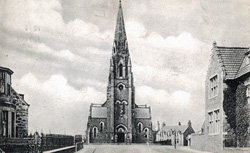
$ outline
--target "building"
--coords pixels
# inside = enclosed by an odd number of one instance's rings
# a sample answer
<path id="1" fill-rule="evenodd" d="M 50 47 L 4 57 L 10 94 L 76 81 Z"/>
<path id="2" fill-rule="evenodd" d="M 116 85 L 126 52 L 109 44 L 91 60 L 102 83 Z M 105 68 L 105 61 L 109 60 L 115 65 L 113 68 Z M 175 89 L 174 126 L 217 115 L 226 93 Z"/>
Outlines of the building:
<path id="1" fill-rule="evenodd" d="M 238 105 L 236 100 L 238 87 L 242 85 L 247 88 L 243 96 L 248 102 L 247 106 L 249 111 L 249 106 L 250 100 L 249 101 L 250 81 L 250 63 L 249 65 L 250 57 L 250 51 L 248 47 L 225 47 L 217 46 L 216 41 L 213 44 L 212 52 L 206 78 L 205 85 L 205 120 L 201 130 L 201 134 L 195 134 L 191 136 L 192 144 L 192 148 L 201 150 L 212 151 L 220 151 L 224 148 L 228 146 L 233 146 L 229 143 L 234 143 L 235 137 L 233 130 L 233 126 L 229 124 L 228 119 L 231 116 L 227 116 L 228 109 L 227 108 L 230 103 L 229 101 L 232 101 L 230 113 L 237 116 L 238 112 L 244 109 L 236 111 L 235 105 Z M 237 123 L 236 117 L 233 121 L 237 126 L 243 123 Z M 247 133 L 248 135 L 248 146 L 249 144 L 249 128 Z M 231 92 L 228 94 L 229 90 Z"/>
<path id="2" fill-rule="evenodd" d="M 128 47 L 128 43 L 126 35 L 124 22 L 121 2 L 120 0 L 116 26 L 112 54 L 110 61 L 110 66 L 108 82 L 107 93 L 107 100 L 102 104 L 91 104 L 90 109 L 90 114 L 88 119 L 87 128 L 87 138 L 88 142 L 93 143 L 140 143 L 151 142 L 153 138 L 152 137 L 151 111 L 149 106 L 143 105 L 140 106 L 135 103 L 135 89 L 133 80 L 132 65 Z"/>
<path id="3" fill-rule="evenodd" d="M 15 137 L 19 138 L 28 136 L 28 111 L 29 105 L 24 99 L 24 95 L 16 92 L 11 85 L 12 84 L 11 79 L 11 77 L 13 73 L 13 71 L 8 68 L 2 67 L 0 67 L 0 137 L 15 138 Z"/>
<path id="4" fill-rule="evenodd" d="M 190 122 L 189 120 L 187 125 L 181 125 L 180 121 L 179 124 L 176 126 L 166 126 L 164 123 L 163 126 L 157 133 L 156 136 L 156 143 L 158 143 L 168 145 L 175 145 L 175 144 L 179 146 L 187 146 L 191 143 L 189 141 L 189 137 L 193 132 L 194 134 L 194 131 L 191 125 L 191 120 Z"/>

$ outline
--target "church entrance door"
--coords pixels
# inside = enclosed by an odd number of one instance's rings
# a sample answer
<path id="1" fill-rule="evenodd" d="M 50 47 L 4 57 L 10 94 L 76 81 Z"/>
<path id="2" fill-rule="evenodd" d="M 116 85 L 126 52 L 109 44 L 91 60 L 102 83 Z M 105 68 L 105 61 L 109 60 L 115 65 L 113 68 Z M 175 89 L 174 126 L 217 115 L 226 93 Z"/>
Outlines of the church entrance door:
<path id="1" fill-rule="evenodd" d="M 117 143 L 125 143 L 125 132 L 126 134 L 125 130 L 126 132 L 126 127 L 124 126 L 118 126 L 117 129 Z"/>
<path id="2" fill-rule="evenodd" d="M 117 133 L 117 142 L 120 143 L 124 143 L 125 141 L 125 134 L 123 133 Z"/>

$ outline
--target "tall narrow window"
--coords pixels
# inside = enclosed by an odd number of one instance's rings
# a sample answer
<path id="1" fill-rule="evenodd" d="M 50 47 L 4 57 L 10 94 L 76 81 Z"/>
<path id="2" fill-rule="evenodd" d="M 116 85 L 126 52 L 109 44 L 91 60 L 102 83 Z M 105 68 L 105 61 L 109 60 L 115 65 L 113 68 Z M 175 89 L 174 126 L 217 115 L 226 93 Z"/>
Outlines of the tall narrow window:
<path id="1" fill-rule="evenodd" d="M 144 129 L 145 134 L 145 138 L 148 138 L 149 133 L 149 129 L 147 128 Z M 164 132 L 164 134 L 165 134 L 165 133 Z"/>
<path id="2" fill-rule="evenodd" d="M 12 115 L 11 118 L 11 137 L 14 137 L 15 133 L 14 134 L 15 126 L 15 113 L 13 112 L 10 114 Z"/>
<path id="3" fill-rule="evenodd" d="M 97 127 L 94 127 L 92 133 L 93 131 L 93 138 L 96 138 L 97 136 L 98 131 Z"/>
<path id="4" fill-rule="evenodd" d="M 104 122 L 101 122 L 100 125 L 100 132 L 103 132 L 104 128 Z"/>
<path id="5" fill-rule="evenodd" d="M 123 75 L 123 67 L 121 63 L 119 66 L 119 77 L 122 77 Z"/>
<path id="6" fill-rule="evenodd" d="M 141 133 L 143 128 L 143 127 L 142 123 L 138 123 L 138 132 Z"/>
<path id="7" fill-rule="evenodd" d="M 11 89 L 10 88 L 10 84 L 7 84 L 7 95 L 10 95 L 10 91 Z"/>
<path id="8" fill-rule="evenodd" d="M 217 96 L 217 91 L 218 93 L 217 89 L 218 91 L 217 87 L 218 89 L 218 84 L 217 75 L 213 77 L 210 79 L 210 98 L 212 98 L 216 96 Z"/>
<path id="9" fill-rule="evenodd" d="M 4 137 L 7 137 L 8 135 L 8 111 L 3 111 L 2 116 L 3 116 L 2 119 L 3 119 L 2 123 L 3 127 L 2 125 L 3 129 L 2 132 L 4 133 L 2 133 Z"/>
<path id="10" fill-rule="evenodd" d="M 125 102 L 123 102 L 123 114 L 125 114 Z"/>
<path id="11" fill-rule="evenodd" d="M 213 133 L 213 112 L 210 112 L 208 113 L 209 117 L 209 133 Z"/>
<path id="12" fill-rule="evenodd" d="M 220 132 L 220 114 L 219 110 L 215 110 L 217 111 L 214 111 L 215 115 L 215 131 L 213 132 L 218 133 Z"/>

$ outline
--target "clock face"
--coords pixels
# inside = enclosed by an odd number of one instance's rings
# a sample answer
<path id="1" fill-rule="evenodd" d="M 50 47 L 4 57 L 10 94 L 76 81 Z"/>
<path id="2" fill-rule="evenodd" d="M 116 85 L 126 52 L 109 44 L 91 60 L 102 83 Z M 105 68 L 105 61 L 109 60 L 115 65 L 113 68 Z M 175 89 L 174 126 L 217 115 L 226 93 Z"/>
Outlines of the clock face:
<path id="1" fill-rule="evenodd" d="M 119 85 L 118 89 L 119 87 L 119 90 L 123 90 L 123 85 Z"/>

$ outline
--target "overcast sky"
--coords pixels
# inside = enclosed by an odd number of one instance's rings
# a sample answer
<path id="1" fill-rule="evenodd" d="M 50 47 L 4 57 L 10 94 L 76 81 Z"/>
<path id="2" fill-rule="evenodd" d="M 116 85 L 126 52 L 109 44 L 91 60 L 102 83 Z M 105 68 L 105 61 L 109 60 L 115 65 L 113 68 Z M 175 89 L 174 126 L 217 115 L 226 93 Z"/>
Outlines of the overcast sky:
<path id="1" fill-rule="evenodd" d="M 106 90 L 108 82 L 109 60 L 111 56 L 118 5 L 118 0 L 17 0 L 0 0 L 0 65 L 11 69 L 15 72 L 12 77 L 12 86 L 20 93 L 25 94 L 26 101 L 30 104 L 29 113 L 29 131 L 49 133 L 84 134 L 86 127 L 90 103 L 103 103 L 106 99 Z M 211 0 L 207 1 L 191 0 L 123 0 L 122 4 L 128 41 L 132 62 L 132 70 L 134 74 L 135 90 L 136 88 L 135 99 L 137 104 L 146 104 L 151 106 L 152 121 L 155 126 L 157 121 L 164 122 L 168 125 L 186 124 L 190 119 L 195 130 L 199 130 L 204 120 L 205 86 L 205 78 L 213 41 L 217 42 L 218 46 L 235 46 L 250 47 L 250 0 Z"/>

